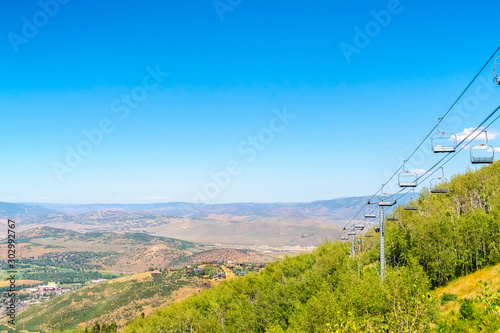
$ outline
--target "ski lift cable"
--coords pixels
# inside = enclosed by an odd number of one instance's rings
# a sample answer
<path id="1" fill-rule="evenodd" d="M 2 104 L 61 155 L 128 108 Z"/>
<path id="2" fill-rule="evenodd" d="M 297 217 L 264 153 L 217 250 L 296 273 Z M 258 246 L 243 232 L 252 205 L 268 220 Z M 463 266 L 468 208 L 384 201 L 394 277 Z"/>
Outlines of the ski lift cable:
<path id="1" fill-rule="evenodd" d="M 458 149 L 454 154 L 447 155 L 442 158 L 428 170 L 418 178 L 421 184 L 433 175 L 441 168 L 442 168 L 464 149 L 480 135 L 484 132 L 494 123 L 500 118 L 500 114 L 494 119 L 486 126 L 482 127 L 494 114 L 500 110 L 500 105 L 495 110 L 491 112 L 489 116 L 484 119 L 478 127 L 477 127 L 470 133 L 457 145 Z M 397 201 L 413 190 L 411 189 L 404 188 L 397 192 L 393 194 L 386 199 L 388 199 L 402 192 L 407 191 L 404 193 L 395 199 Z M 477 131 L 478 131 L 475 136 L 462 146 L 462 144 L 467 141 L 469 137 L 473 135 Z M 448 158 L 443 164 L 438 165 L 447 158 Z M 436 167 L 438 168 L 432 172 L 429 172 Z M 427 176 L 422 180 L 420 179 L 427 174 Z M 479 131 L 477 130 L 482 129 Z"/>
<path id="2" fill-rule="evenodd" d="M 500 45 L 485 63 L 479 71 L 469 83 L 453 103 L 441 118 L 441 120 L 445 118 L 463 96 L 470 87 L 498 52 L 500 49 Z M 437 123 L 429 132 L 416 148 L 413 151 L 406 160 L 408 162 L 434 132 L 437 127 Z M 379 190 L 372 195 L 368 201 L 372 199 L 382 190 L 383 186 L 388 184 L 398 173 L 402 169 L 404 162 L 394 173 L 383 185 Z M 349 222 L 343 227 L 344 231 L 346 227 L 353 222 L 356 217 L 364 210 L 368 203 L 365 203 Z M 401 193 L 401 190 L 394 194 L 398 194 Z M 447 157 L 446 155 L 443 159 Z"/>
<path id="3" fill-rule="evenodd" d="M 495 110 L 490 113 L 480 124 L 463 139 L 458 143 L 457 147 L 461 147 L 454 153 L 449 155 L 444 156 L 423 174 L 419 176 L 417 180 L 420 183 L 424 182 L 436 172 L 437 170 L 445 165 L 453 158 L 459 153 L 469 144 L 473 141 L 481 134 L 485 131 L 496 121 L 500 118 L 500 114 L 485 127 L 481 127 L 500 109 L 499 105 Z M 408 191 L 397 198 L 396 201 L 398 200 L 411 191 L 406 188 L 403 188 L 385 199 L 389 199 L 403 192 Z M 463 146 L 462 144 L 467 141 L 469 137 L 477 132 L 477 134 Z M 355 216 L 344 228 L 348 226 L 356 217 L 359 213 L 358 212 Z M 449 158 L 441 166 L 440 163 L 447 158 Z M 359 212 L 361 212 L 365 208 L 367 204 L 365 204 Z M 426 176 L 423 180 L 421 178 Z M 376 194 L 371 197 L 373 198 Z M 381 188 L 377 193 L 382 189 Z M 438 168 L 435 170 L 433 169 Z"/>
<path id="4" fill-rule="evenodd" d="M 441 118 L 441 122 L 445 118 L 467 91 L 477 78 L 483 71 L 491 60 L 493 59 L 496 54 L 500 49 L 500 45 L 482 67 L 461 93 Z M 411 158 L 420 148 L 434 132 L 438 125 L 436 124 L 409 156 L 405 161 L 408 162 Z M 403 167 L 404 162 L 387 181 L 384 185 L 387 185 L 396 175 Z M 381 189 L 379 189 L 372 197 L 376 196 Z"/>
<path id="5" fill-rule="evenodd" d="M 443 166 L 446 164 L 454 157 L 473 141 L 498 119 L 500 116 L 498 116 L 487 126 L 483 128 L 482 126 L 500 109 L 499 105 L 495 110 L 490 113 L 481 123 L 463 139 L 458 143 L 457 147 L 461 147 L 456 152 L 450 155 L 446 155 L 432 167 L 429 171 L 433 169 L 434 167 L 438 167 L 438 164 L 443 160 L 447 158 L 449 159 L 439 167 Z M 473 139 L 466 142 L 470 136 L 476 133 L 477 132 Z M 424 172 L 419 178 L 419 181 L 425 174 Z M 467 144 L 462 145 L 465 141 Z"/>
<path id="6" fill-rule="evenodd" d="M 440 168 L 444 166 L 480 135 L 484 132 L 495 122 L 500 118 L 500 114 L 485 127 L 483 129 L 482 127 L 494 114 L 500 110 L 500 105 L 495 110 L 490 113 L 481 123 L 462 140 L 460 142 L 456 147 L 460 147 L 455 153 L 448 155 L 443 156 L 443 157 L 424 173 L 418 177 L 419 183 L 423 183 L 436 172 Z M 389 199 L 401 193 L 407 191 L 404 193 L 395 199 L 397 201 L 403 197 L 411 191 L 411 189 L 403 188 L 402 189 L 388 197 L 385 199 Z M 476 134 L 473 138 L 463 145 L 462 144 L 467 141 L 471 135 Z M 444 159 L 449 158 L 444 163 L 440 165 L 440 164 Z M 425 175 L 426 177 L 422 179 Z M 433 169 L 436 168 L 436 170 Z"/>
<path id="7" fill-rule="evenodd" d="M 452 159 L 465 148 L 480 135 L 484 132 L 494 123 L 499 119 L 500 119 L 500 115 L 499 115 L 494 119 L 485 127 L 475 135 L 472 139 L 468 141 L 468 143 L 460 147 L 457 151 L 457 152 L 451 155 L 447 156 L 444 157 L 448 158 L 439 168 L 443 167 Z M 437 169 L 431 173 L 427 173 L 429 174 L 420 182 L 424 182 L 429 178 L 436 173 L 438 169 Z M 404 193 L 395 199 L 397 201 L 412 191 L 413 190 L 403 189 L 405 190 L 409 190 L 405 193 Z M 481 125 L 489 119 L 495 113 L 500 109 L 500 105 L 496 110 L 492 112 L 488 118 L 483 121 Z M 474 133 L 474 131 L 464 139 L 460 144 L 462 144 L 468 137 Z M 444 159 L 443 157 L 441 161 Z"/>
<path id="8" fill-rule="evenodd" d="M 463 145 L 453 154 L 445 156 L 437 163 L 433 167 L 435 167 L 445 159 L 448 158 L 443 164 L 439 166 L 439 168 L 444 166 L 459 153 L 464 149 L 473 141 L 480 135 L 484 132 L 494 123 L 500 118 L 500 115 L 499 115 L 494 119 L 485 127 L 475 135 L 472 139 L 467 142 L 467 144 Z M 437 172 L 437 169 L 431 173 L 429 172 L 432 168 L 427 171 L 427 175 L 424 179 L 419 182 L 423 183 L 424 182 L 436 172 Z M 484 124 L 489 118 L 500 109 L 500 105 L 484 120 L 478 128 Z M 460 142 L 459 146 L 468 139 L 468 137 L 472 135 L 477 129 L 468 134 L 466 138 Z M 407 192 L 398 197 L 396 200 L 398 200 L 408 193 L 410 192 Z M 419 179 L 423 177 L 426 174 L 423 174 Z"/>
<path id="9" fill-rule="evenodd" d="M 494 119 L 485 127 L 475 135 L 475 137 L 470 140 L 464 145 L 460 147 L 458 151 L 450 156 L 445 156 L 448 157 L 448 160 L 443 163 L 442 166 L 446 165 L 453 158 L 464 149 L 481 134 L 485 131 L 495 122 L 500 118 L 500 115 L 499 115 Z M 489 118 L 500 109 L 500 106 L 488 117 Z M 423 180 L 425 181 L 429 176 L 431 176 L 430 175 Z M 473 131 L 470 135 L 474 133 Z M 484 124 L 485 120 L 482 124 Z"/>

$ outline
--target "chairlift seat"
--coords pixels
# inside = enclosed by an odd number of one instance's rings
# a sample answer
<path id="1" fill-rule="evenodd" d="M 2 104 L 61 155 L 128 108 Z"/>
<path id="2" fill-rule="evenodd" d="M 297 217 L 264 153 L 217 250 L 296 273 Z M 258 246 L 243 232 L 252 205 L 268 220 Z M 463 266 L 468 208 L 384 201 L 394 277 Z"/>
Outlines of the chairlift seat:
<path id="1" fill-rule="evenodd" d="M 376 208 L 369 200 L 365 209 L 365 218 L 369 218 L 372 219 L 376 218 Z"/>
<path id="2" fill-rule="evenodd" d="M 431 138 L 431 143 L 432 149 L 434 153 L 452 153 L 456 151 L 457 143 L 457 137 L 454 133 L 450 133 L 444 132 L 439 130 L 439 125 L 442 119 L 443 118 L 438 118 L 437 133 L 433 134 Z"/>
<path id="3" fill-rule="evenodd" d="M 355 225 L 355 229 L 358 230 L 363 230 L 364 229 L 364 225 Z"/>
<path id="4" fill-rule="evenodd" d="M 415 196 L 415 189 L 412 189 L 413 193 L 413 194 L 409 202 L 404 206 L 404 210 L 409 211 L 416 211 L 419 209 L 417 201 L 414 200 Z"/>
<path id="5" fill-rule="evenodd" d="M 448 182 L 444 177 L 444 172 L 443 167 L 440 167 L 440 168 L 442 172 L 442 176 L 431 180 L 430 183 L 430 192 L 440 194 L 444 193 L 448 193 L 449 189 L 448 188 Z"/>
<path id="6" fill-rule="evenodd" d="M 347 234 L 349 236 L 355 236 L 356 234 L 356 232 L 354 231 L 348 231 Z"/>
<path id="7" fill-rule="evenodd" d="M 413 187 L 417 187 L 418 175 L 414 172 L 405 170 L 405 167 L 406 161 L 405 159 L 402 169 L 403 167 L 403 172 L 399 173 L 398 178 L 398 182 L 400 187 L 406 187 L 404 188 Z"/>
<path id="8" fill-rule="evenodd" d="M 436 153 L 451 153 L 456 151 L 456 149 L 455 147 L 435 146 L 433 148 L 433 152 Z"/>
<path id="9" fill-rule="evenodd" d="M 492 157 L 471 157 L 471 163 L 474 164 L 492 164 L 494 160 L 494 158 Z"/>
<path id="10" fill-rule="evenodd" d="M 434 188 L 429 192 L 433 193 L 437 193 L 439 194 L 442 193 L 448 193 L 448 188 Z"/>
<path id="11" fill-rule="evenodd" d="M 494 147 L 488 144 L 488 140 L 487 133 L 485 130 L 486 139 L 486 143 L 485 144 L 475 145 L 471 147 L 470 152 L 471 163 L 474 164 L 492 164 L 494 160 L 495 155 L 495 151 Z"/>
<path id="12" fill-rule="evenodd" d="M 348 240 L 349 238 L 345 236 L 343 236 L 342 235 L 341 240 Z"/>
<path id="13" fill-rule="evenodd" d="M 396 213 L 394 211 L 390 213 L 389 213 L 386 218 L 389 221 L 398 221 L 399 219 Z"/>
<path id="14" fill-rule="evenodd" d="M 373 237 L 373 235 L 371 234 L 366 234 L 365 237 Z"/>
<path id="15" fill-rule="evenodd" d="M 379 204 L 379 206 L 385 206 L 383 207 L 392 206 L 396 204 L 396 201 L 380 201 Z"/>
<path id="16" fill-rule="evenodd" d="M 401 187 L 417 187 L 417 183 L 415 182 L 400 182 L 399 185 Z"/>

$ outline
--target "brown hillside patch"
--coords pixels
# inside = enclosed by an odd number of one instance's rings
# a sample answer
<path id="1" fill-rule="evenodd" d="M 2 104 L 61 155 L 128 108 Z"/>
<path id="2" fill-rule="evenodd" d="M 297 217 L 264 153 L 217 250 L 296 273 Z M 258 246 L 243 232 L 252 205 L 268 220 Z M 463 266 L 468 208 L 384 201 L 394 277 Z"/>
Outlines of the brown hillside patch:
<path id="1" fill-rule="evenodd" d="M 227 262 L 227 261 L 240 262 L 257 262 L 262 261 L 261 257 L 254 253 L 246 250 L 234 249 L 215 249 L 213 250 L 205 251 L 192 256 L 190 261 L 194 263 L 209 262 L 221 260 Z"/>
<path id="2" fill-rule="evenodd" d="M 27 258 L 36 256 L 40 256 L 43 254 L 52 252 L 57 251 L 64 251 L 64 249 L 58 248 L 57 249 L 45 247 L 46 246 L 42 245 L 31 243 L 17 243 L 16 246 L 16 258 Z M 8 244 L 2 244 L 0 247 L 0 259 L 5 260 L 7 259 L 8 252 L 7 250 Z"/>
<path id="3" fill-rule="evenodd" d="M 16 280 L 16 285 L 21 285 L 25 284 L 27 285 L 40 284 L 44 281 L 32 280 Z M 11 282 L 3 280 L 5 281 L 0 281 L 0 287 L 6 287 L 10 285 L 10 283 Z"/>

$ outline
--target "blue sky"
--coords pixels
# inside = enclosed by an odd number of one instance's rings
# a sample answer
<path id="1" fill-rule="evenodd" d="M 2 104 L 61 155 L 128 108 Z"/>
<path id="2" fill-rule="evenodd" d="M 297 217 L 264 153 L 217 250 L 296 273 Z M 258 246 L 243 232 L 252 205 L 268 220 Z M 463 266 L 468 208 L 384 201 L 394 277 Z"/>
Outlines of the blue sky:
<path id="1" fill-rule="evenodd" d="M 425 135 L 499 45 L 498 26 L 490 2 L 414 1 L 262 1 L 258 0 L 184 1 L 98 1 L 64 0 L 43 1 L 1 2 L 0 7 L 0 98 L 1 122 L 0 143 L 1 201 L 58 203 L 195 201 L 215 203 L 238 202 L 308 201 L 374 193 Z M 483 89 L 486 97 L 468 113 L 451 112 L 442 129 L 459 133 L 478 124 L 500 102 L 500 87 L 493 85 L 491 63 L 465 97 L 475 98 L 475 89 Z M 340 45 L 356 46 L 356 29 L 376 28 L 347 62 Z M 465 170 L 469 165 L 465 151 L 446 166 L 447 177 Z M 427 154 L 411 167 L 425 170 L 440 157 Z M 372 14 L 392 10 L 381 26 Z M 84 154 L 72 160 L 67 157 L 80 149 Z M 83 132 L 94 133 L 94 144 Z M 500 131 L 500 122 L 491 128 Z M 259 142 L 252 146 L 252 136 Z"/>

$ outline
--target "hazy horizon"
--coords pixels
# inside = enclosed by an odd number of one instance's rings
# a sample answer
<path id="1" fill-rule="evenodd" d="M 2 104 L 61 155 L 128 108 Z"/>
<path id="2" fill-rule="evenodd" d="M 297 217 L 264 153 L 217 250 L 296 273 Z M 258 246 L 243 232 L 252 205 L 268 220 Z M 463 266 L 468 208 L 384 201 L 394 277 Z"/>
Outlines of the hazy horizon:
<path id="1" fill-rule="evenodd" d="M 114 202 L 99 202 L 77 203 L 70 203 L 48 202 L 27 202 L 22 201 L 18 202 L 9 202 L 16 204 L 42 204 L 65 205 L 128 205 L 136 205 L 159 204 L 171 204 L 175 203 L 188 204 L 205 204 L 203 203 L 198 203 L 177 201 L 165 202 L 126 202 L 122 203 Z M 316 202 L 338 200 L 342 199 L 367 197 L 371 195 L 367 195 L 345 196 L 327 199 L 320 199 L 309 201 L 300 201 L 290 202 L 286 201 L 262 202 L 233 202 L 211 203 L 206 205 L 216 205 L 239 204 L 299 204 Z"/>

